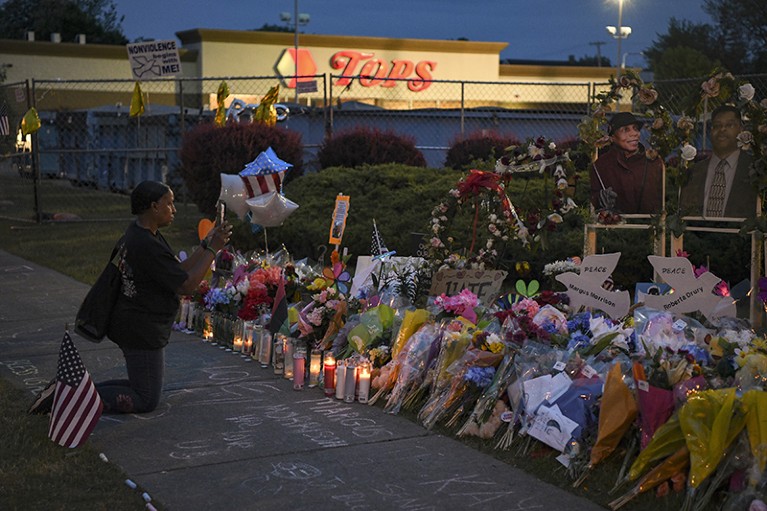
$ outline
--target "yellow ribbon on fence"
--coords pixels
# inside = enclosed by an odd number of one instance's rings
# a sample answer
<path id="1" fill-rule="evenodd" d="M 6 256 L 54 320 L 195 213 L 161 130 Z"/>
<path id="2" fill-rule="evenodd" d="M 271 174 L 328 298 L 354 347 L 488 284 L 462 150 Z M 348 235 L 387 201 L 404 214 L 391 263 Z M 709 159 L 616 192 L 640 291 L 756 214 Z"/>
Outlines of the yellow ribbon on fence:
<path id="1" fill-rule="evenodd" d="M 41 123 L 38 113 L 34 107 L 32 107 L 24 114 L 21 124 L 21 130 L 23 135 L 25 136 L 33 133 L 40 129 Z"/>
<path id="2" fill-rule="evenodd" d="M 220 126 L 224 126 L 226 122 L 226 117 L 225 100 L 230 95 L 228 86 L 225 81 L 222 81 L 219 86 L 217 92 L 217 110 L 215 118 L 216 125 Z"/>
<path id="3" fill-rule="evenodd" d="M 138 81 L 136 81 L 135 84 L 131 99 L 129 113 L 130 117 L 140 116 L 144 113 L 145 107 L 142 90 Z"/>

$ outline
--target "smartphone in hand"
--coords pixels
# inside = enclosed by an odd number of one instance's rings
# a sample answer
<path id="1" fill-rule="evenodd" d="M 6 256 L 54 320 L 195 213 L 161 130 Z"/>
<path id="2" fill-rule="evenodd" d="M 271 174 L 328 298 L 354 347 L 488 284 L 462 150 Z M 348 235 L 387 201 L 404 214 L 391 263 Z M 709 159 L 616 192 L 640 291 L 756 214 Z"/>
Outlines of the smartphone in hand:
<path id="1" fill-rule="evenodd" d="M 221 225 L 224 223 L 226 214 L 226 203 L 223 201 L 219 201 L 217 205 L 216 219 L 215 224 L 217 225 Z"/>

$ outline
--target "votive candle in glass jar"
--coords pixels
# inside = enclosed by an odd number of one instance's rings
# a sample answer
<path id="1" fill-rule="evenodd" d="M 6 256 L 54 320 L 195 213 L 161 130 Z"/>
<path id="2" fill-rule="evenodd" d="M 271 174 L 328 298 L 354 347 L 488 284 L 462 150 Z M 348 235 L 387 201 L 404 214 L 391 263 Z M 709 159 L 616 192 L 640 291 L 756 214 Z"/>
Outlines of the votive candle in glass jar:
<path id="1" fill-rule="evenodd" d="M 273 366 L 275 375 L 282 375 L 284 371 L 284 340 L 281 336 L 277 335 L 274 339 L 273 344 Z"/>
<path id="2" fill-rule="evenodd" d="M 369 362 L 365 362 L 360 365 L 358 377 L 358 401 L 361 403 L 367 403 L 369 398 L 370 385 L 371 381 L 371 368 Z"/>
<path id="3" fill-rule="evenodd" d="M 234 321 L 233 327 L 232 338 L 232 349 L 234 353 L 242 353 L 243 349 L 244 341 L 243 337 L 244 327 L 244 321 L 238 318 L 238 319 Z"/>
<path id="4" fill-rule="evenodd" d="M 309 366 L 309 387 L 312 388 L 316 387 L 319 383 L 319 381 L 322 363 L 322 353 L 318 350 L 315 349 L 311 351 Z"/>
<path id="5" fill-rule="evenodd" d="M 344 399 L 345 380 L 346 368 L 346 360 L 339 360 L 337 363 L 335 382 L 336 380 L 335 391 L 335 398 L 340 400 Z"/>
<path id="6" fill-rule="evenodd" d="M 293 354 L 293 370 L 294 374 L 293 381 L 293 386 L 294 390 L 303 390 L 305 380 L 306 362 L 306 354 L 305 350 L 296 349 Z"/>
<path id="7" fill-rule="evenodd" d="M 335 384 L 336 368 L 337 364 L 332 352 L 328 352 L 325 354 L 324 367 L 324 392 L 326 396 L 330 397 L 334 395 L 335 391 Z"/>
<path id="8" fill-rule="evenodd" d="M 284 371 L 283 375 L 285 379 L 293 379 L 293 364 L 291 363 L 294 351 L 294 345 L 291 338 L 289 338 L 282 334 L 276 334 L 275 338 L 276 337 L 281 337 L 283 340 L 283 347 L 285 363 L 284 366 Z"/>
<path id="9" fill-rule="evenodd" d="M 255 322 L 250 320 L 244 322 L 243 327 L 243 334 L 242 332 L 243 342 L 242 353 L 245 355 L 250 356 L 253 351 L 253 334 Z"/>
<path id="10" fill-rule="evenodd" d="M 202 323 L 203 325 L 202 334 L 203 340 L 208 342 L 212 342 L 213 336 L 213 322 L 212 313 L 209 311 L 205 311 L 203 314 L 203 319 Z"/>
<path id="11" fill-rule="evenodd" d="M 263 327 L 256 322 L 253 322 L 252 330 L 251 334 L 252 342 L 251 358 L 257 362 L 260 360 L 261 338 Z"/>
<path id="12" fill-rule="evenodd" d="M 355 401 L 356 383 L 357 368 L 352 360 L 347 359 L 347 362 L 345 374 L 344 397 L 344 401 L 348 403 Z"/>
<path id="13" fill-rule="evenodd" d="M 272 336 L 271 332 L 267 329 L 263 327 L 261 334 L 260 346 L 259 355 L 259 362 L 262 368 L 267 368 L 271 360 Z"/>

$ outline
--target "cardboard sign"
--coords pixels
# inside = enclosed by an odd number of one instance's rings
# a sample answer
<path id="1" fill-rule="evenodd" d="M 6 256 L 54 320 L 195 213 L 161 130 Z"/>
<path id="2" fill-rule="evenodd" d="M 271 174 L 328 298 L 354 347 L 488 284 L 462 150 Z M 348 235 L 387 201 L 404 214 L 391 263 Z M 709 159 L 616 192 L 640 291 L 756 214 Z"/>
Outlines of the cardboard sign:
<path id="1" fill-rule="evenodd" d="M 138 81 L 144 81 L 162 77 L 175 76 L 181 74 L 181 63 L 176 40 L 159 40 L 127 44 L 126 47 L 133 78 Z"/>
<path id="2" fill-rule="evenodd" d="M 730 297 L 722 297 L 714 294 L 713 289 L 722 280 L 710 272 L 703 273 L 700 277 L 695 277 L 693 266 L 687 258 L 679 257 L 665 257 L 650 255 L 648 259 L 659 276 L 674 289 L 670 294 L 658 296 L 650 295 L 645 296 L 645 303 L 648 307 L 667 312 L 684 313 L 699 311 L 710 320 L 724 316 L 736 316 L 735 301 Z"/>
<path id="3" fill-rule="evenodd" d="M 464 289 L 468 289 L 477 296 L 479 301 L 485 304 L 489 304 L 499 293 L 507 272 L 498 270 L 442 270 L 435 274 L 432 279 L 432 283 L 430 291 L 430 296 L 437 296 L 444 293 L 449 296 L 453 296 L 459 293 Z"/>
<path id="4" fill-rule="evenodd" d="M 350 197 L 339 194 L 336 199 L 334 212 L 330 230 L 329 240 L 329 244 L 340 245 L 343 235 L 348 214 Z"/>
<path id="5" fill-rule="evenodd" d="M 372 275 L 380 276 L 382 279 L 395 277 L 397 272 L 400 272 L 409 267 L 414 269 L 423 264 L 425 259 L 417 257 L 390 257 L 382 258 L 370 256 L 358 256 L 357 263 L 351 289 L 350 296 L 357 296 L 357 293 L 360 289 L 372 286 L 373 280 Z"/>
<path id="6" fill-rule="evenodd" d="M 571 305 L 575 311 L 582 306 L 601 310 L 610 317 L 614 319 L 619 319 L 628 313 L 630 305 L 630 296 L 628 291 L 612 291 L 604 288 L 603 284 L 612 274 L 621 256 L 620 252 L 611 254 L 591 255 L 585 257 L 580 266 L 580 274 L 572 272 L 567 272 L 557 275 L 556 279 L 567 287 L 566 293 L 570 299 Z"/>

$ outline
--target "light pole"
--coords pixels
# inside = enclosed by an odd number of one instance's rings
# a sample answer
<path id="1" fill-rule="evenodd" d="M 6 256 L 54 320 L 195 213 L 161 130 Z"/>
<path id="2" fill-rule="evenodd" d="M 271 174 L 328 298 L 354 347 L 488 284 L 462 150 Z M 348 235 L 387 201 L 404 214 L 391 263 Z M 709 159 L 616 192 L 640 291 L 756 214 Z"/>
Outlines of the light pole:
<path id="1" fill-rule="evenodd" d="M 625 69 L 627 56 L 632 55 L 639 55 L 644 56 L 644 52 L 625 52 L 622 57 L 621 64 L 621 70 Z"/>
<path id="2" fill-rule="evenodd" d="M 620 77 L 621 73 L 621 68 L 620 66 L 622 53 L 621 50 L 621 45 L 622 39 L 627 38 L 631 33 L 631 27 L 624 27 L 622 23 L 623 0 L 618 0 L 619 9 L 618 14 L 618 26 L 607 26 L 606 28 L 608 32 L 613 38 L 617 39 L 617 60 L 616 64 L 617 70 L 617 74 L 616 79 Z"/>
<path id="3" fill-rule="evenodd" d="M 294 76 L 295 98 L 295 102 L 298 103 L 299 99 L 298 74 L 299 72 L 298 52 L 299 46 L 299 25 L 305 25 L 309 23 L 310 19 L 309 14 L 298 12 L 298 0 L 294 0 L 294 12 L 292 16 L 290 12 L 282 12 L 280 16 L 280 20 L 289 24 L 292 19 L 294 30 Z"/>

